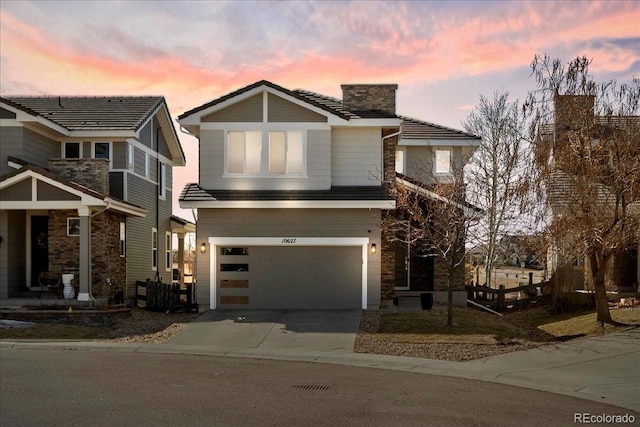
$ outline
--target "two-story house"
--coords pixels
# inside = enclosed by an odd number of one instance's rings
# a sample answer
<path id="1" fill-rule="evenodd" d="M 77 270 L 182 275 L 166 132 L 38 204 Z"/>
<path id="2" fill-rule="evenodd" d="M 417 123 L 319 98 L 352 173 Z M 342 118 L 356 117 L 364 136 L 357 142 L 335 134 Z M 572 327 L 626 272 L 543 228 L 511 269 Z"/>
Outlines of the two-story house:
<path id="1" fill-rule="evenodd" d="M 77 300 L 86 301 L 108 298 L 116 287 L 126 292 L 126 299 L 134 298 L 135 280 L 158 279 L 166 283 L 172 281 L 172 231 L 182 233 L 194 225 L 172 216 L 172 168 L 185 165 L 185 157 L 163 97 L 10 97 L 0 98 L 0 299 L 24 297 L 41 288 L 39 277 L 43 271 L 74 274 L 77 281 Z"/>
<path id="2" fill-rule="evenodd" d="M 553 101 L 553 121 L 541 127 L 537 156 L 539 161 L 547 165 L 548 217 L 549 223 L 567 221 L 562 226 L 562 242 L 553 242 L 547 253 L 547 274 L 557 282 L 560 292 L 572 292 L 585 289 L 593 290 L 593 278 L 590 269 L 584 267 L 590 262 L 597 262 L 585 256 L 581 235 L 597 236 L 610 247 L 615 247 L 615 251 L 605 268 L 605 283 L 607 290 L 636 291 L 640 282 L 640 229 L 637 225 L 640 217 L 640 187 L 638 183 L 639 172 L 637 168 L 640 151 L 638 144 L 638 132 L 640 128 L 640 115 L 617 115 L 605 112 L 599 115 L 595 96 L 556 94 Z"/>
<path id="3" fill-rule="evenodd" d="M 385 189 L 403 177 L 395 172 L 411 175 L 412 160 L 425 156 L 444 173 L 478 145 L 479 138 L 462 132 L 399 116 L 395 112 L 397 84 L 343 85 L 343 100 L 303 90 L 290 90 L 267 81 L 259 81 L 179 115 L 180 126 L 199 139 L 199 182 L 186 186 L 180 197 L 180 207 L 198 210 L 197 235 L 199 250 L 197 264 L 199 305 L 204 308 L 375 308 L 393 299 L 396 287 L 408 289 L 417 284 L 435 292 L 443 291 L 436 266 L 421 269 L 429 278 L 414 277 L 408 281 L 406 253 L 381 235 L 381 218 L 396 208 L 395 201 Z"/>

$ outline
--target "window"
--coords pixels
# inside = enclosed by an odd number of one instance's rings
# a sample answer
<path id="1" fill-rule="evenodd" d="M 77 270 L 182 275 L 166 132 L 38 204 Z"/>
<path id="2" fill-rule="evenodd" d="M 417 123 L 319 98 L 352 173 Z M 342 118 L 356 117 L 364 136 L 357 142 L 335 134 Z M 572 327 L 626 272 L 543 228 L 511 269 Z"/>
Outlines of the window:
<path id="1" fill-rule="evenodd" d="M 262 133 L 258 131 L 246 132 L 241 132 L 233 131 L 228 133 L 228 173 L 257 174 L 261 174 L 262 142 Z"/>
<path id="2" fill-rule="evenodd" d="M 64 143 L 64 158 L 70 159 L 81 158 L 81 148 L 82 144 L 78 142 L 68 142 Z"/>
<path id="3" fill-rule="evenodd" d="M 125 258 L 126 254 L 126 226 L 125 222 L 120 222 L 120 256 Z"/>
<path id="4" fill-rule="evenodd" d="M 146 152 L 145 154 L 145 166 L 144 164 L 145 169 L 144 174 L 146 178 L 149 178 L 150 176 L 150 157 Z"/>
<path id="5" fill-rule="evenodd" d="M 135 152 L 134 147 L 132 144 L 128 144 L 127 163 L 127 168 L 130 170 L 134 170 L 135 158 Z"/>
<path id="6" fill-rule="evenodd" d="M 80 218 L 75 217 L 77 218 L 68 218 L 67 221 L 67 235 L 70 236 L 80 236 Z"/>
<path id="7" fill-rule="evenodd" d="M 395 171 L 399 173 L 404 173 L 404 151 L 398 149 L 395 153 Z"/>
<path id="8" fill-rule="evenodd" d="M 164 200 L 166 197 L 166 164 L 162 162 L 159 162 L 159 181 L 158 179 L 159 187 L 159 197 Z"/>
<path id="9" fill-rule="evenodd" d="M 157 229 L 152 227 L 152 270 L 156 271 L 157 269 L 157 250 L 158 246 L 157 235 Z"/>
<path id="10" fill-rule="evenodd" d="M 303 151 L 303 141 L 302 132 L 298 131 L 291 131 L 289 132 L 269 132 L 269 174 L 302 174 L 304 158 Z"/>
<path id="11" fill-rule="evenodd" d="M 434 174 L 446 174 L 451 173 L 451 151 L 449 150 L 435 149 Z"/>
<path id="12" fill-rule="evenodd" d="M 105 159 L 110 160 L 110 143 L 106 142 L 95 142 L 94 145 L 94 156 L 92 156 L 96 159 Z"/>
<path id="13" fill-rule="evenodd" d="M 166 271 L 171 271 L 173 263 L 172 256 L 172 236 L 170 232 L 166 232 L 165 237 L 165 252 L 166 250 L 165 257 L 165 261 L 166 261 L 165 265 Z"/>

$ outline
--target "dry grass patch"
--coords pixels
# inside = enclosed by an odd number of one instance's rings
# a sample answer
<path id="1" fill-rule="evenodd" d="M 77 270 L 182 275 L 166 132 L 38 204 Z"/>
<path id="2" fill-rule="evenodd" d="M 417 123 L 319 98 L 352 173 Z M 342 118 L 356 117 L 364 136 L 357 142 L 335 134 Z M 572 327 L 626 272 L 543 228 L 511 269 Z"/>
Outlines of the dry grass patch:
<path id="1" fill-rule="evenodd" d="M 455 308 L 453 314 L 453 327 L 446 326 L 447 318 L 446 311 L 438 310 L 434 312 L 407 312 L 385 313 L 381 315 L 377 332 L 381 338 L 398 343 L 458 343 L 481 344 L 496 344 L 500 342 L 523 339 L 528 336 L 527 331 L 510 323 L 501 317 L 465 308 Z"/>
<path id="2" fill-rule="evenodd" d="M 603 329 L 596 319 L 596 312 L 574 315 L 564 319 L 553 318 L 545 323 L 538 326 L 539 329 L 549 334 L 559 338 L 582 336 L 596 336 L 610 333 L 623 331 L 640 325 L 640 308 L 635 308 L 631 309 L 617 309 L 611 310 L 612 319 L 617 322 L 621 323 L 621 325 L 613 325 L 605 324 Z"/>

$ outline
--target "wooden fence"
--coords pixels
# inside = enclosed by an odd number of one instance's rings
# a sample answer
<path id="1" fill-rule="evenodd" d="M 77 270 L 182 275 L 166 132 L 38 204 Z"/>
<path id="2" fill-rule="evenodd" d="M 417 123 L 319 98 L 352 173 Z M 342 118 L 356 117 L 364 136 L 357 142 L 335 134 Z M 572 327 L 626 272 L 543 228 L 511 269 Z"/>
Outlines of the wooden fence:
<path id="1" fill-rule="evenodd" d="M 506 288 L 503 284 L 496 289 L 485 286 L 479 286 L 469 285 L 465 287 L 467 291 L 467 299 L 477 302 L 488 302 L 495 307 L 496 311 L 500 312 L 505 310 L 509 304 L 515 306 L 529 304 L 531 299 L 546 295 L 549 291 L 546 289 L 550 287 L 550 282 L 532 283 L 532 276 L 530 273 L 529 280 L 529 284 L 522 286 L 510 288 Z M 538 288 L 540 291 L 541 296 L 538 293 Z"/>
<path id="2" fill-rule="evenodd" d="M 166 284 L 159 282 L 154 282 L 147 278 L 146 282 L 140 281 L 136 281 L 136 294 L 134 306 L 139 307 L 139 301 L 144 301 L 144 308 L 148 311 L 169 312 L 188 311 L 197 310 L 198 306 L 195 299 L 195 289 L 193 284 L 187 284 L 185 289 L 181 289 L 179 284 Z M 144 289 L 144 293 L 140 292 Z M 182 297 L 184 295 L 184 302 Z"/>

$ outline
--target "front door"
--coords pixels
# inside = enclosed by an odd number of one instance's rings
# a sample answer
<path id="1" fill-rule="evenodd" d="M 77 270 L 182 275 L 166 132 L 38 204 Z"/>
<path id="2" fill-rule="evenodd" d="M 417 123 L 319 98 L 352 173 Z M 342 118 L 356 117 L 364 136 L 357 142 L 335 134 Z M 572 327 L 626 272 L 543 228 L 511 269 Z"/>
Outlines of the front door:
<path id="1" fill-rule="evenodd" d="M 31 254 L 31 287 L 40 287 L 38 280 L 40 272 L 48 270 L 48 216 L 31 216 Z"/>

